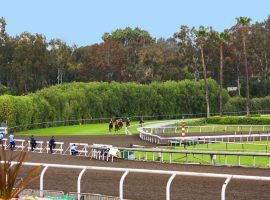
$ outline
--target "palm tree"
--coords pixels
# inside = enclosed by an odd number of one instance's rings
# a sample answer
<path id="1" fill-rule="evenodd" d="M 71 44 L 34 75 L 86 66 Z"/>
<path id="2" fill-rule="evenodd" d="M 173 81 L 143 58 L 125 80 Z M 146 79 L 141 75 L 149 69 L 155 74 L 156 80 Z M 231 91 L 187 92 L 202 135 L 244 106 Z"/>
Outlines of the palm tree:
<path id="1" fill-rule="evenodd" d="M 245 73 L 246 91 L 246 111 L 248 117 L 250 114 L 250 104 L 249 87 L 249 83 L 248 66 L 247 61 L 246 44 L 246 30 L 250 28 L 250 25 L 251 19 L 246 17 L 240 17 L 235 19 L 237 19 L 237 25 L 239 30 L 240 30 L 242 38 L 243 51 L 244 63 L 245 69 Z"/>
<path id="2" fill-rule="evenodd" d="M 224 115 L 223 114 L 223 101 L 222 97 L 223 81 L 223 67 L 224 63 L 223 54 L 223 49 L 225 42 L 227 42 L 229 40 L 230 36 L 228 33 L 229 32 L 224 31 L 226 32 L 222 32 L 219 34 L 220 48 L 220 83 L 219 94 L 220 110 L 220 116 Z"/>
<path id="3" fill-rule="evenodd" d="M 205 85 L 205 95 L 207 111 L 207 117 L 210 117 L 210 113 L 209 96 L 209 92 L 207 79 L 207 75 L 205 62 L 204 57 L 204 48 L 203 48 L 206 42 L 207 36 L 208 38 L 208 33 L 206 29 L 202 26 L 201 27 L 200 25 L 199 30 L 194 30 L 195 36 L 196 36 L 197 44 L 199 47 L 201 56 L 201 60 L 203 69 L 203 73 Z"/>

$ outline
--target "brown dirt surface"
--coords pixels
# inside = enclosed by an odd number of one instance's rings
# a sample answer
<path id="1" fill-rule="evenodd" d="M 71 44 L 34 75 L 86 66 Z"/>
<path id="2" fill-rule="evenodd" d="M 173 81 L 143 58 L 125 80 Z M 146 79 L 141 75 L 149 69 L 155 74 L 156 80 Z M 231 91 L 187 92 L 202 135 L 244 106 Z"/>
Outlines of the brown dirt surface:
<path id="1" fill-rule="evenodd" d="M 113 163 L 104 161 L 91 160 L 87 157 L 53 154 L 49 154 L 29 153 L 28 162 L 51 163 L 73 165 L 96 166 L 101 166 L 123 168 L 150 169 L 198 172 L 218 173 L 229 174 L 251 175 L 262 176 L 270 176 L 270 169 L 234 167 L 220 167 L 180 164 L 166 164 L 150 162 L 129 161 L 125 160 L 117 159 Z M 188 176 L 177 176 L 173 181 L 171 187 L 171 199 L 175 200 L 179 199 L 198 200 L 211 200 L 220 199 L 221 188 L 225 179 L 217 178 L 192 177 Z M 166 186 L 169 176 L 165 175 L 150 174 L 130 173 L 126 178 L 124 184 L 124 198 L 135 200 L 158 200 L 165 199 Z M 119 196 L 119 183 L 122 173 L 95 171 L 89 170 L 82 176 L 82 192 L 89 193 L 96 193 L 115 196 Z M 227 187 L 226 199 L 231 200 L 251 200 L 255 199 L 260 200 L 268 200 L 270 196 L 270 182 L 258 181 L 236 180 L 232 180 Z M 44 190 L 58 190 L 67 192 L 76 191 L 77 179 L 80 170 L 68 169 L 61 169 L 49 168 L 45 174 L 44 179 Z M 125 147 L 131 143 L 141 145 L 153 145 L 140 140 L 137 136 L 113 135 L 115 136 L 79 136 L 55 137 L 56 141 L 60 141 L 66 144 L 70 142 L 99 143 Z M 37 180 L 30 188 L 39 188 L 39 183 Z M 42 140 L 46 141 L 50 137 L 36 137 L 37 140 Z"/>
<path id="2" fill-rule="evenodd" d="M 146 146 L 154 146 L 151 143 L 144 141 L 139 138 L 139 135 L 120 135 L 112 134 L 114 135 L 94 136 L 55 136 L 56 143 L 57 142 L 64 142 L 65 144 L 65 148 L 66 148 L 68 144 L 73 142 L 80 143 L 87 143 L 90 145 L 94 143 L 101 144 L 108 144 L 119 147 L 127 147 L 131 144 Z M 45 142 L 50 140 L 50 136 L 36 136 L 35 138 L 38 142 L 38 140 L 43 141 Z M 29 136 L 16 136 L 16 139 L 22 139 L 29 140 Z"/>

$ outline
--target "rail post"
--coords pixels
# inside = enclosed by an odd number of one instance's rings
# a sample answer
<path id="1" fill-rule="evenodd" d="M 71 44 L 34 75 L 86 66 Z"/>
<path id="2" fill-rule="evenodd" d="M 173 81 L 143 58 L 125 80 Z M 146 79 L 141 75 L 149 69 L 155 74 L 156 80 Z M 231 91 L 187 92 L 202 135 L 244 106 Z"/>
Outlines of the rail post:
<path id="1" fill-rule="evenodd" d="M 169 179 L 167 183 L 166 190 L 166 200 L 170 200 L 170 187 L 172 182 L 176 175 L 175 173 L 173 174 L 172 175 Z"/>
<path id="2" fill-rule="evenodd" d="M 223 184 L 221 194 L 221 200 L 225 200 L 225 195 L 227 186 L 232 178 L 233 178 L 233 176 L 229 176 L 225 181 Z"/>
<path id="3" fill-rule="evenodd" d="M 43 197 L 44 184 L 44 180 L 42 179 L 44 179 L 44 175 L 45 173 L 48 168 L 48 166 L 46 166 L 42 171 L 40 177 L 40 197 Z"/>
<path id="4" fill-rule="evenodd" d="M 119 194 L 120 200 L 123 200 L 123 185 L 125 177 L 128 175 L 129 171 L 128 170 L 126 171 L 125 172 L 122 176 L 120 180 L 119 189 Z"/>
<path id="5" fill-rule="evenodd" d="M 80 173 L 77 180 L 77 189 L 78 199 L 80 199 L 81 195 L 81 179 L 83 174 L 85 173 L 86 169 L 85 167 Z"/>

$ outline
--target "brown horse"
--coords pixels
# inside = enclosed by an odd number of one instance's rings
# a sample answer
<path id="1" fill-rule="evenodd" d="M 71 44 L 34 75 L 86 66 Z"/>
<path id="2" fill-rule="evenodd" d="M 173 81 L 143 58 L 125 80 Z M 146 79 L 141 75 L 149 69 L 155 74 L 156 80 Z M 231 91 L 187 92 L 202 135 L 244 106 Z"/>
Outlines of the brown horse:
<path id="1" fill-rule="evenodd" d="M 116 120 L 114 126 L 114 128 L 115 132 L 119 130 L 119 120 Z"/>

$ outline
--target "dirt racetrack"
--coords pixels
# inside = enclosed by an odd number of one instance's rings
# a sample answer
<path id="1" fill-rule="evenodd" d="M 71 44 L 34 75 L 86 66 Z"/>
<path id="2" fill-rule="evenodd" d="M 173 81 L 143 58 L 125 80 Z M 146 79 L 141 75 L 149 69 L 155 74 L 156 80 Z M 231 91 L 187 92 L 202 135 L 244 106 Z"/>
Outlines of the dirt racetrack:
<path id="1" fill-rule="evenodd" d="M 192 165 L 168 164 L 120 160 L 116 160 L 112 163 L 103 161 L 90 160 L 86 157 L 65 155 L 49 154 L 29 153 L 29 157 L 27 161 L 31 162 L 50 163 L 77 165 L 98 166 L 129 168 L 138 168 L 182 171 L 203 172 L 216 173 L 237 174 L 263 176 L 270 176 L 270 169 L 260 169 L 233 167 L 219 167 Z M 220 199 L 221 188 L 225 179 L 215 178 L 208 178 L 181 176 L 177 176 L 172 183 L 171 188 L 171 199 L 175 200 L 179 199 L 198 200 L 211 200 Z M 158 200 L 165 199 L 166 184 L 168 180 L 169 176 L 165 175 L 139 174 L 131 173 L 126 178 L 124 184 L 124 198 L 135 200 Z M 118 196 L 119 192 L 119 181 L 122 173 L 118 173 L 95 171 L 87 171 L 82 178 L 82 192 L 89 193 L 96 193 L 114 196 Z M 258 181 L 232 180 L 227 188 L 226 199 L 233 200 L 266 200 L 270 199 L 270 182 Z M 49 168 L 44 177 L 44 190 L 58 190 L 67 192 L 76 191 L 77 179 L 80 170 L 64 169 L 66 170 Z M 142 141 L 136 136 L 113 135 L 111 136 L 80 136 L 56 137 L 56 141 L 61 141 L 66 143 L 73 142 L 86 142 L 90 144 L 94 143 L 111 144 L 115 146 L 129 146 L 130 143 L 144 145 L 150 144 Z M 39 188 L 39 182 L 37 181 L 30 188 Z M 45 141 L 49 137 L 41 137 L 36 139 Z"/>

